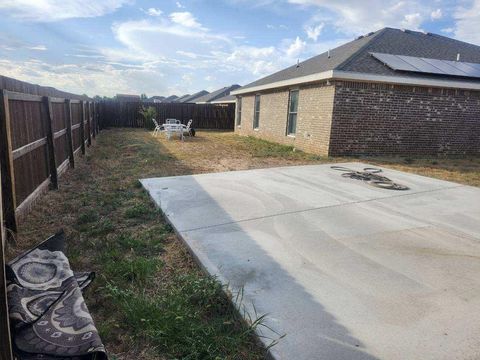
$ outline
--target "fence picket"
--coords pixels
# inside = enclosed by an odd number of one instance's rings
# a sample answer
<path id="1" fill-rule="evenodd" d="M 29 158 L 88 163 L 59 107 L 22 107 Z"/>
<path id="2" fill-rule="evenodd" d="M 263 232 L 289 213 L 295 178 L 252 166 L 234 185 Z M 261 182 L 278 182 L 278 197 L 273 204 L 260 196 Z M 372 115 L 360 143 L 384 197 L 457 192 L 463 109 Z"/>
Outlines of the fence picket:
<path id="1" fill-rule="evenodd" d="M 6 228 L 14 232 L 17 232 L 17 223 L 15 213 L 16 206 L 15 181 L 15 176 L 13 164 L 12 137 L 8 95 L 6 91 L 2 91 L 0 97 L 0 170 L 2 174 L 1 184 L 3 191 L 2 203 L 3 209 L 3 214 Z"/>
<path id="2" fill-rule="evenodd" d="M 68 154 L 70 166 L 72 168 L 76 167 L 75 166 L 74 152 L 73 143 L 72 122 L 72 111 L 70 99 L 65 99 L 66 124 L 67 144 L 68 150 Z"/>
<path id="3" fill-rule="evenodd" d="M 47 154 L 48 158 L 49 170 L 51 185 L 51 189 L 58 189 L 58 176 L 56 158 L 55 153 L 54 138 L 52 126 L 53 118 L 52 120 L 53 115 L 52 106 L 51 102 L 50 97 L 43 97 L 43 111 L 45 111 L 45 119 L 47 143 Z"/>

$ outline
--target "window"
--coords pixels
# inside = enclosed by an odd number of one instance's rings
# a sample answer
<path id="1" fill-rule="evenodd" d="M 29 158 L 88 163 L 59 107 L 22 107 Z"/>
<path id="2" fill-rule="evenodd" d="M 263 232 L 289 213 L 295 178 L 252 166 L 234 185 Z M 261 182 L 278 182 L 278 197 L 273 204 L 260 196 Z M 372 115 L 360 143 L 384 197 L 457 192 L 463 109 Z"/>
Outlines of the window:
<path id="1" fill-rule="evenodd" d="M 259 127 L 260 109 L 260 95 L 256 95 L 255 97 L 254 112 L 253 128 L 256 129 L 260 128 Z"/>
<path id="2" fill-rule="evenodd" d="M 297 90 L 292 90 L 291 92 L 290 90 L 289 101 L 288 111 L 287 128 L 287 135 L 295 135 L 296 131 L 297 116 L 298 104 L 299 91 Z"/>
<path id="3" fill-rule="evenodd" d="M 238 97 L 237 104 L 237 117 L 236 122 L 237 126 L 240 126 L 241 124 L 241 120 L 242 102 L 242 98 L 240 97 Z"/>

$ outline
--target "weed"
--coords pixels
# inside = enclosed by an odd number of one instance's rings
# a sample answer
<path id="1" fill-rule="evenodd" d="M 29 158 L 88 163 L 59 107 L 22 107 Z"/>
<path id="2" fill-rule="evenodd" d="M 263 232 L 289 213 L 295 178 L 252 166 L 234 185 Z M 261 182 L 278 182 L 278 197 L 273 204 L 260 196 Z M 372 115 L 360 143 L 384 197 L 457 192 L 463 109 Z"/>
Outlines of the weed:
<path id="1" fill-rule="evenodd" d="M 109 275 L 109 279 L 116 279 L 120 281 L 132 282 L 136 282 L 140 284 L 146 284 L 152 281 L 154 275 L 159 269 L 162 263 L 158 258 L 152 258 L 135 257 L 131 259 L 123 259 L 119 261 L 110 261 L 105 264 L 106 273 Z"/>
<path id="2" fill-rule="evenodd" d="M 96 224 L 87 231 L 89 235 L 95 237 L 107 235 L 115 230 L 115 227 L 111 220 L 107 218 L 105 218 L 96 223 Z"/>
<path id="3" fill-rule="evenodd" d="M 97 211 L 96 213 L 96 211 L 92 209 L 89 209 L 78 215 L 77 224 L 80 225 L 91 223 L 97 221 L 99 216 Z"/>
<path id="4" fill-rule="evenodd" d="M 154 210 L 148 205 L 144 203 L 138 203 L 133 206 L 129 208 L 125 211 L 125 217 L 128 218 L 142 218 L 153 215 L 151 214 L 156 212 Z"/>

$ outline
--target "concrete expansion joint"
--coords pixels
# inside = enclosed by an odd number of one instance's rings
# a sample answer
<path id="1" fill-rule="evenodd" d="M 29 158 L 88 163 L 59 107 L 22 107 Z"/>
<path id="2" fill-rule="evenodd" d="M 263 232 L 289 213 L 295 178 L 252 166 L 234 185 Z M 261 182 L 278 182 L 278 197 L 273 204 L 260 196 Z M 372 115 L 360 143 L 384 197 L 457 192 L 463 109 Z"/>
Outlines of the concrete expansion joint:
<path id="1" fill-rule="evenodd" d="M 458 188 L 465 187 L 464 185 L 458 185 L 454 186 L 443 187 L 436 189 L 425 190 L 425 191 L 403 193 L 387 197 L 378 197 L 370 199 L 347 202 L 347 203 L 336 204 L 297 210 L 293 211 L 282 212 L 256 217 L 226 222 L 218 224 L 210 225 L 187 229 L 179 229 L 179 231 L 184 232 L 190 232 L 224 226 L 227 225 L 242 223 L 252 221 L 266 219 L 286 215 L 290 215 L 300 213 L 304 213 L 318 210 L 322 209 L 346 207 L 352 205 L 372 202 L 380 200 L 403 197 L 436 192 L 452 189 Z M 393 191 L 391 190 L 384 190 L 387 191 Z"/>

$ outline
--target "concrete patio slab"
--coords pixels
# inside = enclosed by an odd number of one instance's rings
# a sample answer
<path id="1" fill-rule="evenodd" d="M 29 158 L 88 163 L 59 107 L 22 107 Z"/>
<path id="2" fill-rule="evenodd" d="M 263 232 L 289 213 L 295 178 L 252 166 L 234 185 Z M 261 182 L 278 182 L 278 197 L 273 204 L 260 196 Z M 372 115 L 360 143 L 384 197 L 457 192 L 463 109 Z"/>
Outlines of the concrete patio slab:
<path id="1" fill-rule="evenodd" d="M 411 188 L 406 191 L 395 191 L 376 188 L 357 180 L 344 178 L 328 165 L 315 165 L 141 180 L 143 184 L 203 267 L 233 290 L 244 289 L 244 304 L 248 311 L 268 314 L 267 325 L 277 333 L 287 335 L 270 351 L 275 359 L 480 359 L 480 189 L 383 168 L 386 176 Z M 266 328 L 260 328 L 266 344 L 279 336 Z M 353 169 L 362 169 L 370 165 L 359 163 L 340 164 Z"/>

